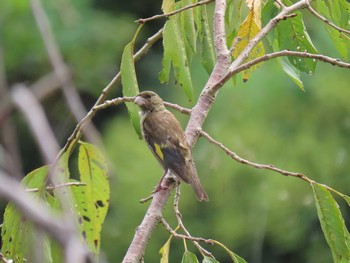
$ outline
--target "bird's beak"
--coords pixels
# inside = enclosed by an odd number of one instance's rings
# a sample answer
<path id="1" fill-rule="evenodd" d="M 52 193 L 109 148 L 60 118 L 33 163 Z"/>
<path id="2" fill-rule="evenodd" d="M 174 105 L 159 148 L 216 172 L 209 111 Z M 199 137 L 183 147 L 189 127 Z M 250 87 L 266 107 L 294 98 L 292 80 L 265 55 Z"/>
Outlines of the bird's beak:
<path id="1" fill-rule="evenodd" d="M 136 96 L 135 100 L 134 101 L 135 104 L 139 106 L 143 106 L 145 104 L 145 100 L 141 97 L 140 96 Z"/>

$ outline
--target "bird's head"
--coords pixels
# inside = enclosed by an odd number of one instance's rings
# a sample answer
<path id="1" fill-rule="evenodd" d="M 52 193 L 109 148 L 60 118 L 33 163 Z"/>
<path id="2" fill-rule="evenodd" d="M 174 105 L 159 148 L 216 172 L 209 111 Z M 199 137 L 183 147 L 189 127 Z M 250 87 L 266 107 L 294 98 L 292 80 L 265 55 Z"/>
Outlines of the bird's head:
<path id="1" fill-rule="evenodd" d="M 163 105 L 163 100 L 155 93 L 151 91 L 142 91 L 144 92 L 140 92 L 136 97 L 134 101 L 135 104 L 138 105 L 143 112 L 151 112 L 165 110 L 164 103 Z"/>

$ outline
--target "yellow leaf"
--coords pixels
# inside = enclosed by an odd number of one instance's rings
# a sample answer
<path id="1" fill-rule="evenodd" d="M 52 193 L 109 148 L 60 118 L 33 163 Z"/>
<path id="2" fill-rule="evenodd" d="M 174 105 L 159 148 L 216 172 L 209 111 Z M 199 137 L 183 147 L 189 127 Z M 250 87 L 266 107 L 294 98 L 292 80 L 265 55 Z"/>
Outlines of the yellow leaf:
<path id="1" fill-rule="evenodd" d="M 171 236 L 160 250 L 159 252 L 161 255 L 162 256 L 160 262 L 163 263 L 168 263 L 169 256 L 170 244 L 173 236 Z"/>
<path id="2" fill-rule="evenodd" d="M 248 16 L 243 22 L 240 27 L 237 34 L 236 39 L 240 39 L 239 40 L 233 50 L 232 54 L 233 58 L 237 58 L 241 53 L 247 46 L 250 40 L 254 38 L 261 29 L 261 22 L 260 18 L 262 13 L 257 14 L 253 7 L 249 12 Z M 250 53 L 248 57 L 247 61 L 257 58 L 265 54 L 264 47 L 262 43 L 263 42 L 259 42 Z M 249 79 L 250 73 L 259 67 L 256 65 L 247 70 L 243 72 L 243 80 L 246 81 Z M 255 4 L 259 1 L 256 0 L 252 2 Z"/>
<path id="3" fill-rule="evenodd" d="M 246 0 L 246 3 L 249 8 L 249 9 L 254 11 L 254 18 L 256 21 L 257 25 L 261 26 L 261 0 Z"/>

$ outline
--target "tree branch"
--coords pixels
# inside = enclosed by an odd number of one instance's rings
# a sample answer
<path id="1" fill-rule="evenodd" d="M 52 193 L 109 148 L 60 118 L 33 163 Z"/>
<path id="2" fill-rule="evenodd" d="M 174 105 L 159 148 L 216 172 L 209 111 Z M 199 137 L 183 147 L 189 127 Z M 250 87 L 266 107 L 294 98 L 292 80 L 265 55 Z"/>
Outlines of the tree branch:
<path id="1" fill-rule="evenodd" d="M 180 239 L 184 239 L 192 241 L 201 242 L 202 242 L 212 245 L 210 244 L 214 244 L 213 243 L 211 239 L 204 239 L 204 238 L 188 236 L 183 234 L 178 234 L 175 230 L 174 231 L 163 217 L 161 220 L 161 222 L 165 228 L 170 234 L 176 238 Z"/>
<path id="2" fill-rule="evenodd" d="M 100 96 L 95 103 L 93 108 L 88 112 L 84 118 L 80 120 L 72 134 L 67 140 L 66 145 L 61 149 L 60 155 L 64 153 L 67 149 L 71 147 L 73 148 L 76 144 L 82 135 L 82 129 L 85 127 L 86 123 L 90 122 L 100 108 L 108 107 L 109 103 L 102 105 L 105 101 L 108 95 L 111 91 L 113 86 L 118 83 L 121 79 L 121 74 L 119 71 L 115 76 L 110 82 L 103 90 Z M 155 42 L 157 42 L 162 36 L 163 29 L 159 30 L 159 31 L 149 38 L 148 38 L 146 42 L 133 57 L 135 62 L 139 60 L 143 55 L 145 55 Z M 119 98 L 112 100 L 113 102 L 109 101 L 110 105 L 116 105 L 122 102 L 128 101 L 129 102 L 134 101 L 129 98 Z M 118 101 L 121 100 L 121 102 Z"/>
<path id="3" fill-rule="evenodd" d="M 214 44 L 216 56 L 217 61 L 211 74 L 205 86 L 202 91 L 196 104 L 192 110 L 190 118 L 185 132 L 188 143 L 192 147 L 195 143 L 199 136 L 198 132 L 198 128 L 202 126 L 206 118 L 209 111 L 215 100 L 216 92 L 211 92 L 211 87 L 217 83 L 222 77 L 227 70 L 231 59 L 229 50 L 226 44 L 225 16 L 226 8 L 226 0 L 215 0 L 214 23 Z"/>
<path id="4" fill-rule="evenodd" d="M 217 146 L 223 150 L 228 155 L 233 159 L 243 164 L 259 169 L 265 169 L 274 171 L 281 174 L 285 176 L 291 176 L 299 178 L 304 180 L 310 183 L 314 182 L 313 181 L 301 173 L 291 172 L 278 168 L 270 164 L 260 164 L 252 162 L 243 158 L 239 156 L 235 153 L 227 148 L 226 146 L 212 138 L 209 134 L 203 131 L 200 132 L 200 133 L 202 137 L 206 138 L 209 142 Z"/>
<path id="5" fill-rule="evenodd" d="M 162 211 L 175 185 L 174 181 L 169 178 L 170 177 L 165 177 L 163 181 L 161 190 L 156 192 L 153 197 L 152 201 L 141 223 L 137 229 L 133 239 L 124 258 L 122 262 L 125 263 L 132 263 L 141 262 L 147 244 L 152 235 L 153 231 L 156 227 L 161 221 L 162 217 Z"/>
<path id="6" fill-rule="evenodd" d="M 314 9 L 312 7 L 309 3 L 307 9 L 316 17 L 321 20 L 325 23 L 332 27 L 341 33 L 341 32 L 346 34 L 350 34 L 350 30 L 342 29 L 344 28 L 339 27 L 331 22 L 331 21 L 321 15 Z"/>
<path id="7" fill-rule="evenodd" d="M 155 15 L 151 17 L 147 18 L 141 18 L 135 21 L 136 22 L 139 24 L 144 24 L 150 21 L 163 18 L 166 18 L 184 11 L 201 5 L 210 4 L 208 3 L 215 1 L 213 0 L 205 0 L 203 1 L 197 2 L 193 4 L 189 5 L 179 9 L 165 14 Z"/>
<path id="8" fill-rule="evenodd" d="M 49 20 L 42 5 L 40 0 L 30 0 L 31 5 L 33 13 L 35 19 L 41 35 L 50 61 L 54 70 L 54 71 L 61 83 L 64 96 L 68 106 L 77 122 L 86 115 L 87 112 L 79 95 L 76 88 L 71 80 L 69 72 L 61 54 L 58 46 L 55 40 L 51 27 Z M 89 128 L 87 131 L 86 136 L 93 142 L 101 146 L 102 145 L 98 130 L 91 124 L 89 124 Z"/>
<path id="9" fill-rule="evenodd" d="M 260 41 L 282 20 L 288 18 L 288 15 L 293 12 L 299 9 L 301 9 L 307 7 L 308 5 L 309 0 L 301 0 L 290 6 L 283 8 L 279 14 L 269 21 L 269 22 L 255 37 L 250 40 L 246 47 L 230 66 L 228 70 L 233 70 L 243 63 L 248 57 L 250 53 L 257 44 Z M 214 89 L 213 91 L 214 93 L 218 90 Z"/>
<path id="10" fill-rule="evenodd" d="M 313 59 L 336 66 L 343 68 L 350 68 L 350 63 L 344 62 L 339 59 L 330 57 L 324 55 L 308 53 L 309 52 L 302 52 L 296 51 L 284 50 L 268 54 L 252 60 L 241 65 L 235 68 L 231 69 L 224 75 L 222 79 L 212 86 L 212 89 L 217 90 L 223 86 L 227 81 L 229 79 L 236 74 L 262 62 L 264 62 L 274 58 L 288 56 L 293 56 Z"/>
<path id="11" fill-rule="evenodd" d="M 222 149 L 225 153 L 233 159 L 242 164 L 250 166 L 254 168 L 261 169 L 270 170 L 278 173 L 285 176 L 290 176 L 298 178 L 303 180 L 309 183 L 310 184 L 316 183 L 315 181 L 310 179 L 305 175 L 301 173 L 296 172 L 292 172 L 278 168 L 273 165 L 269 164 L 259 164 L 245 159 L 239 156 L 235 153 L 227 148 L 225 145 L 218 141 L 214 139 L 207 133 L 201 130 L 200 135 L 205 138 L 211 143 L 217 146 Z M 347 196 L 334 189 L 326 185 L 323 184 L 321 185 L 330 191 L 344 198 Z"/>

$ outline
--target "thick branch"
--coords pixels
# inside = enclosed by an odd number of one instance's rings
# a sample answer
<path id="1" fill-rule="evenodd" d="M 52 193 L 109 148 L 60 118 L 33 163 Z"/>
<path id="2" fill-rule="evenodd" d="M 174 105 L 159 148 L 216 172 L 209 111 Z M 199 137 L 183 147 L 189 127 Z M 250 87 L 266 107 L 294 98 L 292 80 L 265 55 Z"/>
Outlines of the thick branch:
<path id="1" fill-rule="evenodd" d="M 216 92 L 211 92 L 211 87 L 217 83 L 223 76 L 227 70 L 230 62 L 230 52 L 226 44 L 225 16 L 226 8 L 226 0 L 215 0 L 214 23 L 214 44 L 216 55 L 217 61 L 213 70 L 195 106 L 192 110 L 190 118 L 185 132 L 187 140 L 190 146 L 193 146 L 198 138 L 198 128 L 202 126 L 204 122 L 211 107 L 215 100 Z"/>
<path id="2" fill-rule="evenodd" d="M 156 227 L 161 221 L 162 217 L 162 211 L 175 185 L 175 181 L 165 178 L 162 183 L 162 189 L 154 194 L 152 201 L 148 209 L 146 214 L 141 223 L 137 229 L 133 239 L 124 258 L 122 262 L 125 263 L 133 263 L 140 262 L 143 257 L 144 252 L 148 242 L 152 235 L 153 231 Z"/>

